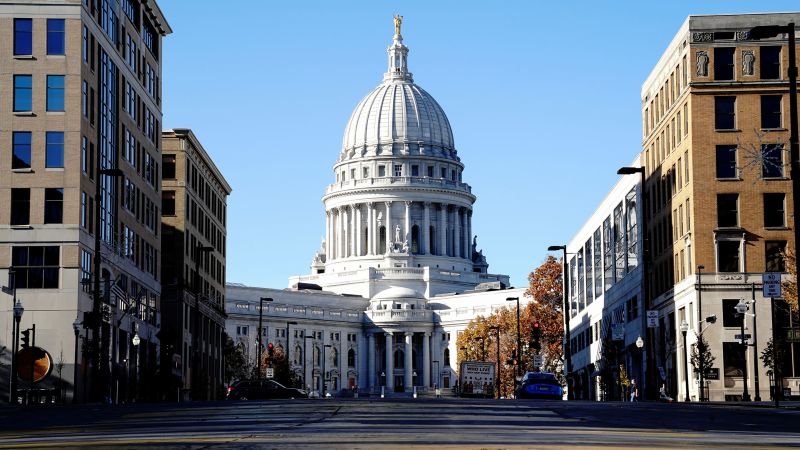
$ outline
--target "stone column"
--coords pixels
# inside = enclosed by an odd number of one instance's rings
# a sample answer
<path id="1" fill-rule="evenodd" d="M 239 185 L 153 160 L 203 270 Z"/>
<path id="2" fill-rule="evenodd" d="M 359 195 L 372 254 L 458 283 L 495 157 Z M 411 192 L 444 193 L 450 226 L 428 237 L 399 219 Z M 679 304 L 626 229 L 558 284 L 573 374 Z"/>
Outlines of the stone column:
<path id="1" fill-rule="evenodd" d="M 466 258 L 471 261 L 472 259 L 472 227 L 471 229 L 472 210 L 467 208 L 466 215 L 467 232 L 467 236 L 466 242 L 467 244 Z"/>
<path id="2" fill-rule="evenodd" d="M 361 229 L 361 204 L 356 202 L 356 231 L 354 235 L 356 242 L 356 256 L 361 256 L 363 253 L 362 248 Z"/>
<path id="3" fill-rule="evenodd" d="M 346 231 L 345 229 L 347 220 L 347 216 L 345 207 L 339 207 L 339 223 L 337 228 L 339 235 L 339 246 L 338 244 L 339 252 L 338 257 L 342 258 L 346 257 Z"/>
<path id="4" fill-rule="evenodd" d="M 375 255 L 376 229 L 376 223 L 375 204 L 371 201 L 368 205 L 368 211 L 369 215 L 368 220 L 368 255 Z"/>
<path id="5" fill-rule="evenodd" d="M 388 251 L 391 246 L 391 242 L 393 233 L 392 227 L 391 214 L 391 210 L 392 202 L 385 202 L 386 210 L 386 221 L 385 225 L 386 233 L 386 247 Z"/>
<path id="6" fill-rule="evenodd" d="M 411 245 L 411 240 L 410 217 L 410 212 L 412 201 L 405 201 L 404 228 L 404 241 L 408 243 L 409 249 Z"/>
<path id="7" fill-rule="evenodd" d="M 412 358 L 413 352 L 413 332 L 405 332 L 404 363 L 405 367 L 404 372 L 404 379 L 405 391 L 409 392 L 413 390 L 413 362 Z"/>
<path id="8" fill-rule="evenodd" d="M 375 380 L 376 370 L 375 368 L 376 364 L 376 349 L 375 334 L 371 332 L 368 335 L 368 342 L 367 346 L 368 358 L 368 366 L 367 375 L 365 378 L 367 385 L 364 387 L 370 388 L 370 389 L 376 386 Z"/>
<path id="9" fill-rule="evenodd" d="M 350 205 L 351 214 L 349 232 L 350 230 L 350 256 L 353 257 L 358 256 L 357 251 L 358 236 L 357 231 L 358 227 L 357 222 L 357 212 L 358 204 Z"/>
<path id="10" fill-rule="evenodd" d="M 326 216 L 325 244 L 326 260 L 329 261 L 332 257 L 330 250 L 330 242 L 331 244 L 330 236 L 331 228 L 330 224 L 331 214 L 329 210 L 326 210 L 325 214 Z"/>
<path id="11" fill-rule="evenodd" d="M 386 390 L 390 392 L 394 389 L 393 370 L 393 334 L 388 332 L 384 334 L 386 338 L 385 351 L 386 368 L 385 375 L 385 382 Z"/>
<path id="12" fill-rule="evenodd" d="M 454 250 L 453 248 L 454 256 L 458 258 L 461 256 L 461 244 L 462 246 L 461 237 L 461 207 L 456 207 L 454 211 Z"/>
<path id="13" fill-rule="evenodd" d="M 338 246 L 339 244 L 338 224 L 339 217 L 338 216 L 338 209 L 335 207 L 331 209 L 331 232 L 330 232 L 332 240 L 331 245 L 331 251 L 332 253 L 331 260 L 339 258 L 339 251 Z"/>
<path id="14" fill-rule="evenodd" d="M 447 256 L 447 204 L 441 204 L 439 230 L 440 228 L 440 248 L 438 254 L 443 256 Z"/>
<path id="15" fill-rule="evenodd" d="M 420 241 L 419 250 L 420 254 L 426 254 L 430 253 L 429 245 L 430 239 L 430 210 L 431 202 L 424 202 L 423 207 L 424 211 L 423 228 L 422 232 L 420 234 Z"/>
<path id="16" fill-rule="evenodd" d="M 422 347 L 423 353 L 423 365 L 422 369 L 423 377 L 423 381 L 422 385 L 426 387 L 426 388 L 431 386 L 430 377 L 431 364 L 430 351 L 430 338 L 431 334 L 428 332 L 424 332 L 423 335 Z"/>

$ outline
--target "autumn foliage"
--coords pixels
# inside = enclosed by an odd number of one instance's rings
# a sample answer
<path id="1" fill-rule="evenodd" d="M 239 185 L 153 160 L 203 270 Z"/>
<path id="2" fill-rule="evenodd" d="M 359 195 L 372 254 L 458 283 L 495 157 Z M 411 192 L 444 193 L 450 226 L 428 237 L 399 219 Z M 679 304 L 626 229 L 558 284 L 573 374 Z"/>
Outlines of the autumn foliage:
<path id="1" fill-rule="evenodd" d="M 539 322 L 541 332 L 541 344 L 544 363 L 540 370 L 555 373 L 563 381 L 563 356 L 562 341 L 563 337 L 562 294 L 562 264 L 552 256 L 548 256 L 544 263 L 528 275 L 529 287 L 525 293 L 525 298 L 521 298 L 520 325 L 520 334 L 523 348 L 521 372 L 533 370 L 533 357 L 535 353 L 529 345 L 533 322 Z M 480 316 L 473 320 L 457 339 L 458 361 L 472 360 L 497 362 L 497 341 L 498 331 L 492 327 L 499 327 L 501 395 L 508 396 L 514 391 L 514 367 L 507 364 L 517 343 L 517 327 L 516 302 L 509 302 L 507 306 L 497 310 L 487 317 Z"/>

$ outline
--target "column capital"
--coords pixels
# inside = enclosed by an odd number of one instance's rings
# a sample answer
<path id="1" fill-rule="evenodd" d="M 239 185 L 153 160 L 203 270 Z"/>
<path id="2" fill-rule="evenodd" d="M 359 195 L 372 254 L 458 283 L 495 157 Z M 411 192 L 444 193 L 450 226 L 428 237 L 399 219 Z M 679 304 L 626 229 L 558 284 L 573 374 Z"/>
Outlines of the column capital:
<path id="1" fill-rule="evenodd" d="M 384 203 L 387 208 L 392 206 L 392 201 L 384 201 Z"/>
<path id="2" fill-rule="evenodd" d="M 413 331 L 408 331 L 404 332 L 405 336 L 408 337 L 410 336 L 413 337 L 414 333 Z"/>
<path id="3" fill-rule="evenodd" d="M 329 217 L 332 213 L 332 211 L 330 210 L 326 210 L 325 213 L 326 217 Z"/>
<path id="4" fill-rule="evenodd" d="M 384 334 L 386 337 L 393 336 L 393 333 L 391 332 L 384 332 Z"/>
<path id="5" fill-rule="evenodd" d="M 423 333 L 423 336 L 430 338 L 432 335 L 432 333 L 427 331 Z"/>
<path id="6" fill-rule="evenodd" d="M 413 203 L 413 201 L 407 201 L 409 200 L 405 201 L 404 202 L 406 206 L 406 207 L 410 207 Z"/>
<path id="7" fill-rule="evenodd" d="M 428 201 L 427 201 L 423 202 L 423 203 L 426 208 L 430 208 L 430 207 L 432 204 L 432 202 Z"/>

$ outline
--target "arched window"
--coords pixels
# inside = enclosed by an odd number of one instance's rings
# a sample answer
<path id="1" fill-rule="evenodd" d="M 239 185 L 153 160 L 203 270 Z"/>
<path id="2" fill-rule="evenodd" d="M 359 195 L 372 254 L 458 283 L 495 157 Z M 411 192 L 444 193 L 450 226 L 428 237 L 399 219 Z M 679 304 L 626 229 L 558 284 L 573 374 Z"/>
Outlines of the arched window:
<path id="1" fill-rule="evenodd" d="M 417 225 L 413 225 L 411 229 L 411 246 L 410 250 L 412 254 L 419 254 L 419 228 Z"/>
<path id="2" fill-rule="evenodd" d="M 380 254 L 384 254 L 386 251 L 386 230 L 385 226 L 381 226 L 379 229 L 379 233 L 378 252 Z"/>
<path id="3" fill-rule="evenodd" d="M 449 349 L 445 349 L 444 352 L 443 356 L 444 366 L 450 366 L 450 353 Z"/>
<path id="4" fill-rule="evenodd" d="M 293 356 L 293 361 L 295 365 L 301 365 L 303 362 L 303 351 L 302 347 L 298 345 L 299 346 L 296 346 L 293 353 L 294 357 Z"/>
<path id="5" fill-rule="evenodd" d="M 404 352 L 401 350 L 397 350 L 394 354 L 394 367 L 398 369 L 400 369 L 404 368 Z"/>
<path id="6" fill-rule="evenodd" d="M 355 365 L 356 354 L 354 349 L 349 349 L 348 353 L 347 360 L 348 367 L 352 368 L 356 366 Z"/>
<path id="7" fill-rule="evenodd" d="M 338 368 L 338 361 L 339 359 L 337 350 L 335 348 L 331 348 L 331 355 L 330 353 L 331 359 L 331 367 L 334 368 Z"/>
<path id="8" fill-rule="evenodd" d="M 436 253 L 435 236 L 435 227 L 430 225 L 428 239 L 429 237 L 428 248 L 428 253 L 434 255 L 438 253 Z"/>
<path id="9" fill-rule="evenodd" d="M 320 349 L 318 346 L 314 346 L 313 349 L 313 357 L 314 365 L 317 366 L 321 366 L 321 354 Z"/>

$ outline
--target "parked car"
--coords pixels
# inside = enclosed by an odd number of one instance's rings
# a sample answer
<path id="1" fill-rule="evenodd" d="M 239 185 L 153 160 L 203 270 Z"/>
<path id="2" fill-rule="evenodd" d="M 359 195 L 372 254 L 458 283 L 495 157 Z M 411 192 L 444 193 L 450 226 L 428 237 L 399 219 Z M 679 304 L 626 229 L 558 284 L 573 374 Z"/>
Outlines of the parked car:
<path id="1" fill-rule="evenodd" d="M 561 385 L 553 373 L 541 372 L 527 372 L 524 376 L 520 385 L 516 392 L 517 398 L 524 399 L 532 399 L 536 398 L 561 400 L 563 397 L 563 390 Z"/>
<path id="2" fill-rule="evenodd" d="M 259 380 L 242 380 L 236 381 L 228 387 L 226 397 L 230 400 L 280 399 L 306 398 L 307 394 L 305 390 L 294 388 L 288 388 L 273 380 L 269 379 L 263 379 Z"/>

